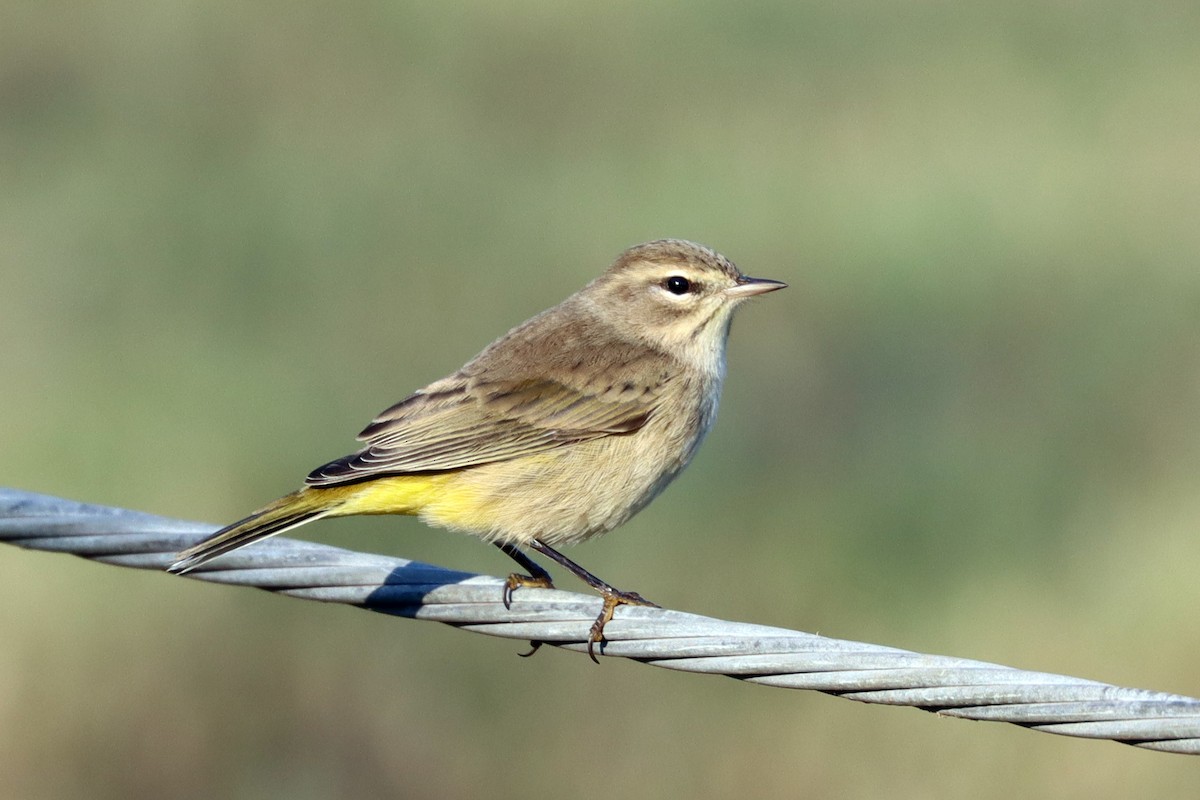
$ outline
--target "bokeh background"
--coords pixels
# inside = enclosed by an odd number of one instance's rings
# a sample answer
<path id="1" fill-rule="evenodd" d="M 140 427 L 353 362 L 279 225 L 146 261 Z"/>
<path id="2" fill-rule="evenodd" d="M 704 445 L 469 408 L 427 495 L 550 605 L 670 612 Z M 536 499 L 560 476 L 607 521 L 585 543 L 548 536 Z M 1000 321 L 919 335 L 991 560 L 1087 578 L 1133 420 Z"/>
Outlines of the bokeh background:
<path id="1" fill-rule="evenodd" d="M 735 326 L 721 421 L 690 470 L 623 530 L 571 552 L 596 573 L 678 609 L 1197 695 L 1200 486 L 1200 47 L 1200 6 L 1192 2 L 889 3 L 872 0 L 612 3 L 494 2 L 8 2 L 0 28 L 0 484 L 215 523 L 230 520 L 292 488 L 310 467 L 343 453 L 372 414 L 464 361 L 499 333 L 582 286 L 628 244 L 668 235 L 711 243 L 753 274 L 793 285 L 743 310 Z M 651 669 L 548 650 L 522 661 L 518 645 L 439 627 L 12 549 L 0 555 L 0 796 L 25 798 L 729 796 L 1056 797 L 1194 796 L 1200 767 L 1190 759 Z M 495 549 L 406 520 L 345 520 L 306 528 L 306 537 L 497 574 L 511 566 Z"/>

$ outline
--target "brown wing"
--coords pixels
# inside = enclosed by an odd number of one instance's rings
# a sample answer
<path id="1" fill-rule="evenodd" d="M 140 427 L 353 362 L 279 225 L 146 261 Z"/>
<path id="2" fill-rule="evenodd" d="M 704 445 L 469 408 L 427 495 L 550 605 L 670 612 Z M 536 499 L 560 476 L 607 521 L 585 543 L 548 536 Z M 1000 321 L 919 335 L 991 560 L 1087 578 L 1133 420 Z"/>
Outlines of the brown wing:
<path id="1" fill-rule="evenodd" d="M 308 476 L 307 483 L 316 487 L 337 485 L 385 475 L 450 470 L 520 457 L 591 439 L 630 433 L 642 427 L 654 412 L 661 386 L 641 387 L 624 384 L 619 387 L 603 386 L 596 390 L 573 388 L 554 380 L 540 378 L 486 382 L 473 380 L 460 373 L 430 386 L 383 412 L 358 437 L 368 443 L 363 450 L 322 466 Z"/>

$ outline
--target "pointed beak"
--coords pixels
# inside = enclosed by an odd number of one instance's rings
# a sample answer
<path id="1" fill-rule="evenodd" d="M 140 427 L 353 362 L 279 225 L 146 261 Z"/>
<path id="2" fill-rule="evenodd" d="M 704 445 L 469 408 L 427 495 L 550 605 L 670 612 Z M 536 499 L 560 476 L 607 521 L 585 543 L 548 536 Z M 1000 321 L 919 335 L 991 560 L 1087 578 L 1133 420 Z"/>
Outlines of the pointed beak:
<path id="1" fill-rule="evenodd" d="M 780 281 L 742 276 L 738 280 L 736 285 L 726 290 L 726 295 L 737 299 L 744 299 L 787 287 L 787 284 Z"/>

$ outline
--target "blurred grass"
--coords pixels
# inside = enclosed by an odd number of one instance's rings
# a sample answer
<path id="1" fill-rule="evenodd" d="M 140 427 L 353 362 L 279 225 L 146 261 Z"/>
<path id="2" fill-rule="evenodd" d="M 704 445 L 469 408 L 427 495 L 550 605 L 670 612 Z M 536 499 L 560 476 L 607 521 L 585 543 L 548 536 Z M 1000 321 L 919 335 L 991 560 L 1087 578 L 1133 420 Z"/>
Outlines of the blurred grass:
<path id="1" fill-rule="evenodd" d="M 1196 156 L 1199 7 L 1186 3 L 623 3 L 585 6 L 516 0 L 484 4 L 9 3 L 0 43 L 0 483 L 188 518 L 225 521 L 292 487 L 311 466 L 343 453 L 373 413 L 460 363 L 505 329 L 578 289 L 627 244 L 666 235 L 695 238 L 794 288 L 743 311 L 735 327 L 722 420 L 687 476 L 623 530 L 572 552 L 598 574 L 674 607 L 1195 695 L 1195 594 L 1200 306 L 1200 161 Z M 584 794 L 693 797 L 822 795 L 1119 797 L 1195 786 L 1187 760 L 648 670 L 549 653 L 524 662 L 510 645 L 419 625 L 13 551 L 0 557 L 0 793 L 11 797 L 522 796 L 570 787 Z M 490 548 L 401 519 L 315 525 L 306 536 L 495 573 L 509 568 Z"/>

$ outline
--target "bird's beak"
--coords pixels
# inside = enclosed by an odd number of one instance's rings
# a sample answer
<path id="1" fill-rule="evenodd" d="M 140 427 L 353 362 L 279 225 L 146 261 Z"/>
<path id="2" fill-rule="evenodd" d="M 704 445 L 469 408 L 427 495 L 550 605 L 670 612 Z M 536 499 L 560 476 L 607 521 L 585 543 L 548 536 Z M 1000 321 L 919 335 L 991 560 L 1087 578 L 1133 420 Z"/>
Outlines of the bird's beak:
<path id="1" fill-rule="evenodd" d="M 738 299 L 743 299 L 788 287 L 787 284 L 780 281 L 742 276 L 737 281 L 736 285 L 725 290 L 726 295 Z"/>

